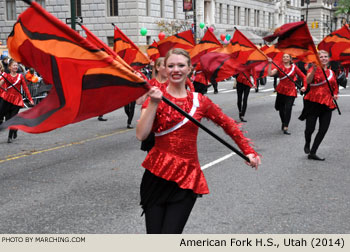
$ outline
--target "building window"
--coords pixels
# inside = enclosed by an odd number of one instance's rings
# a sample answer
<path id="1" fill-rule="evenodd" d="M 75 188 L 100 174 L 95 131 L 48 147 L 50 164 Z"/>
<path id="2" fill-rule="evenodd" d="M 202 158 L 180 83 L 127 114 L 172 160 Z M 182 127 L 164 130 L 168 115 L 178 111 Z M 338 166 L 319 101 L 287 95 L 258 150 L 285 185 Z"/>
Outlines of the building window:
<path id="1" fill-rule="evenodd" d="M 17 16 L 16 18 L 16 0 L 6 0 L 6 16 L 7 20 L 16 20 Z"/>
<path id="2" fill-rule="evenodd" d="M 254 25 L 255 27 L 259 27 L 259 23 L 260 17 L 259 18 L 260 13 L 259 10 L 254 10 Z"/>
<path id="3" fill-rule="evenodd" d="M 235 9 L 234 18 L 234 24 L 236 25 L 240 25 L 240 7 L 235 6 L 234 11 Z"/>
<path id="4" fill-rule="evenodd" d="M 163 18 L 164 18 L 164 0 L 160 0 L 160 17 Z"/>
<path id="5" fill-rule="evenodd" d="M 176 19 L 177 15 L 176 17 L 176 13 L 177 5 L 176 0 L 173 0 L 173 18 Z"/>
<path id="6" fill-rule="evenodd" d="M 227 24 L 230 24 L 230 5 L 227 5 Z"/>
<path id="7" fill-rule="evenodd" d="M 118 16 L 118 0 L 108 0 L 108 12 L 109 16 Z M 80 0 L 79 1 L 80 3 Z"/>
<path id="8" fill-rule="evenodd" d="M 245 25 L 250 26 L 250 9 L 246 8 L 245 9 Z"/>
<path id="9" fill-rule="evenodd" d="M 45 0 L 34 0 L 39 4 L 44 8 L 45 8 Z"/>
<path id="10" fill-rule="evenodd" d="M 223 6 L 221 2 L 219 5 L 219 23 L 221 23 L 222 25 L 223 21 Z"/>
<path id="11" fill-rule="evenodd" d="M 147 16 L 151 16 L 150 12 L 151 6 L 151 0 L 146 0 L 146 14 Z"/>
<path id="12" fill-rule="evenodd" d="M 113 37 L 109 36 L 107 38 L 107 44 L 108 46 L 113 48 L 114 46 L 114 35 Z"/>

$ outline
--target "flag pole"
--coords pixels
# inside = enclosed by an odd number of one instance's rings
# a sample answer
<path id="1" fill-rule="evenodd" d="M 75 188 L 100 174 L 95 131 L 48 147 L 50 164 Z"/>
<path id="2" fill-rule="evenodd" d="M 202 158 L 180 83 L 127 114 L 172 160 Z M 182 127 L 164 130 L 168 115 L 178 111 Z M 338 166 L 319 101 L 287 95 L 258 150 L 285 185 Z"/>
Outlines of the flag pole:
<path id="1" fill-rule="evenodd" d="M 324 69 L 323 68 L 322 66 L 321 68 L 324 75 L 328 86 L 332 97 L 334 103 L 337 109 L 339 115 L 341 115 L 341 112 L 337 103 L 337 102 L 334 97 L 334 93 L 332 88 L 329 82 L 328 78 Z"/>
<path id="2" fill-rule="evenodd" d="M 197 126 L 202 129 L 217 140 L 224 145 L 237 154 L 246 161 L 249 162 L 250 162 L 249 158 L 233 146 L 220 137 L 202 124 L 187 113 L 175 104 L 163 96 L 162 95 L 162 100 L 167 104 L 176 110 L 183 115 Z"/>

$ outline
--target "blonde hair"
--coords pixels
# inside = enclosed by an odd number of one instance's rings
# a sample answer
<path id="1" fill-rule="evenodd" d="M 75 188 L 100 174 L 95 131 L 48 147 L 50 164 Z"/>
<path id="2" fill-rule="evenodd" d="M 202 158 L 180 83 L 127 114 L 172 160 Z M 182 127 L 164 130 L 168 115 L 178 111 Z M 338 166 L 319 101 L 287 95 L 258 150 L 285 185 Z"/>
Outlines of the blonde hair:
<path id="1" fill-rule="evenodd" d="M 188 62 L 188 66 L 191 66 L 191 59 L 189 53 L 185 50 L 181 48 L 176 48 L 169 50 L 166 55 L 165 58 L 164 62 L 166 66 L 166 62 L 169 57 L 173 54 L 177 55 L 181 55 L 187 58 Z"/>
<path id="2" fill-rule="evenodd" d="M 152 73 L 154 73 L 154 77 L 158 75 L 159 72 L 157 68 L 160 67 L 161 63 L 162 65 L 162 61 L 165 65 L 164 57 L 159 57 L 159 59 L 158 57 L 154 63 L 153 69 Z"/>
<path id="3" fill-rule="evenodd" d="M 326 54 L 327 54 L 328 58 L 329 57 L 329 53 L 327 51 L 323 50 L 319 50 L 318 53 L 318 55 L 323 54 L 321 53 Z"/>

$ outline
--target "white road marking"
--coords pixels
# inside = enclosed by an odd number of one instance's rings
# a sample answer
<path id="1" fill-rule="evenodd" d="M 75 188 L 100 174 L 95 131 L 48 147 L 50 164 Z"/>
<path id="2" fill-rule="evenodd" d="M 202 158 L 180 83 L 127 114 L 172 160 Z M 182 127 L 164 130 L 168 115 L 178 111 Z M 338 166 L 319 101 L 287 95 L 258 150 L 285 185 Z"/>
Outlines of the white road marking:
<path id="1" fill-rule="evenodd" d="M 235 155 L 237 154 L 233 152 L 231 153 L 226 155 L 220 158 L 209 163 L 202 166 L 201 169 L 203 170 L 208 168 L 227 159 L 234 155 Z"/>

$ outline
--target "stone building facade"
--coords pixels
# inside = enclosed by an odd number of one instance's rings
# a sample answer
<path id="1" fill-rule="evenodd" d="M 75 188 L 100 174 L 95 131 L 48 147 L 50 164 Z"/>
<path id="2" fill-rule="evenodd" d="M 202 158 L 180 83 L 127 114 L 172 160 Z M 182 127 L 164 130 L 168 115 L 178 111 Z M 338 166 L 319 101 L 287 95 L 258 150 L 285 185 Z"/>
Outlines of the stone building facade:
<path id="1" fill-rule="evenodd" d="M 193 12 L 183 12 L 183 0 L 75 0 L 77 4 L 77 15 L 83 17 L 83 24 L 106 43 L 112 46 L 113 40 L 113 29 L 112 22 L 116 25 L 132 40 L 139 45 L 146 45 L 157 39 L 157 37 L 162 28 L 158 23 L 160 22 L 178 24 L 182 23 L 186 26 L 190 27 L 193 22 Z M 200 38 L 205 31 L 199 28 L 199 23 L 203 22 L 207 27 L 211 26 L 215 28 L 215 33 L 218 37 L 222 34 L 233 33 L 235 27 L 252 35 L 264 36 L 272 32 L 276 27 L 285 23 L 299 21 L 301 17 L 301 0 L 196 0 L 196 9 L 197 37 Z M 21 1 L 11 0 L 0 0 L 0 41 L 4 44 L 19 14 L 27 8 L 27 4 Z M 71 0 L 36 0 L 49 12 L 64 22 L 71 16 Z M 147 36 L 140 36 L 140 28 L 147 28 Z M 82 30 L 78 25 L 76 30 Z"/>
<path id="2" fill-rule="evenodd" d="M 342 25 L 342 16 L 335 16 L 335 12 L 337 5 L 337 0 L 310 0 L 309 6 L 305 3 L 302 7 L 302 19 L 306 21 L 306 16 L 310 32 L 313 37 L 316 44 L 320 42 L 323 38 L 333 31 L 340 28 Z"/>

